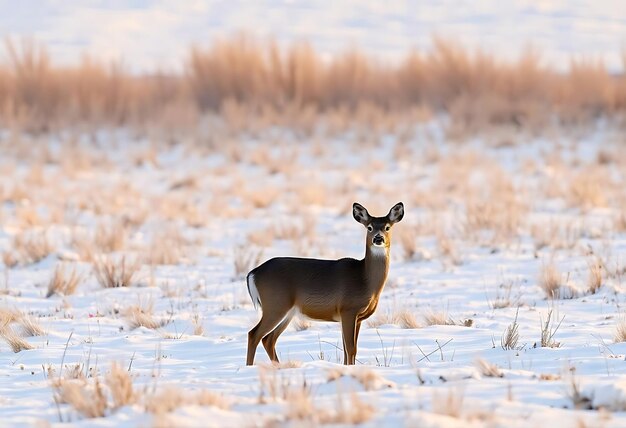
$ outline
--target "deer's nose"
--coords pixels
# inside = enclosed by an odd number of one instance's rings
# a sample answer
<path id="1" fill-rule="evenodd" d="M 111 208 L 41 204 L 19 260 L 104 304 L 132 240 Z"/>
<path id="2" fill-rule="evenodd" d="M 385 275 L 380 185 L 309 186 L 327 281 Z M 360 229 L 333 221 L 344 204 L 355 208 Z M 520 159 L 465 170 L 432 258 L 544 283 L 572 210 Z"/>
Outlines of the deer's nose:
<path id="1" fill-rule="evenodd" d="M 379 235 L 375 235 L 373 239 L 373 243 L 376 245 L 381 245 L 384 243 L 384 239 L 383 236 Z"/>

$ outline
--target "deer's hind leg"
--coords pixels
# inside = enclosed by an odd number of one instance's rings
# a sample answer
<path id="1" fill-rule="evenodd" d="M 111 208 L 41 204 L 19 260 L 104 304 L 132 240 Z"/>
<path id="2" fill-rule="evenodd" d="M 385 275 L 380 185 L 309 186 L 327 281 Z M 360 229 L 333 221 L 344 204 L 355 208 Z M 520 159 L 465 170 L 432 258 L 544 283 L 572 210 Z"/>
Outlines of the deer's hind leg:
<path id="1" fill-rule="evenodd" d="M 248 334 L 247 365 L 253 365 L 256 349 L 261 339 L 266 336 L 278 326 L 288 313 L 291 308 L 287 307 L 281 310 L 264 311 L 260 321 Z"/>
<path id="2" fill-rule="evenodd" d="M 265 336 L 262 340 L 263 345 L 270 359 L 275 362 L 279 362 L 275 349 L 275 346 L 278 338 L 285 330 L 288 326 L 295 314 L 295 311 L 292 309 L 285 317 L 270 333 Z"/>

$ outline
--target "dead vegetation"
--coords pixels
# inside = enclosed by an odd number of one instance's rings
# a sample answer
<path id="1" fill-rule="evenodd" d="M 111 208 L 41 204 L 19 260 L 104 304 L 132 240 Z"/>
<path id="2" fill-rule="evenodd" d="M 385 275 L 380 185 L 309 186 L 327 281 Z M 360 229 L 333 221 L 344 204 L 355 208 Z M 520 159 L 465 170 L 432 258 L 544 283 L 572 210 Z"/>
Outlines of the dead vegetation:
<path id="1" fill-rule="evenodd" d="M 46 296 L 48 298 L 55 294 L 57 295 L 68 296 L 73 294 L 84 279 L 82 275 L 78 274 L 75 267 L 69 269 L 66 265 L 60 264 L 55 269 L 53 275 L 48 284 L 48 290 Z"/>
<path id="2" fill-rule="evenodd" d="M 445 111 L 453 120 L 452 135 L 475 131 L 490 126 L 520 126 L 537 129 L 548 126 L 553 114 L 563 123 L 590 121 L 601 115 L 614 116 L 624 112 L 626 90 L 620 79 L 613 76 L 601 62 L 574 59 L 566 72 L 558 72 L 543 65 L 540 56 L 530 50 L 513 62 L 502 61 L 483 51 L 471 50 L 449 40 L 435 37 L 432 49 L 427 52 L 411 51 L 393 66 L 382 66 L 377 60 L 353 48 L 329 60 L 306 43 L 297 43 L 283 49 L 273 42 L 265 44 L 246 36 L 238 35 L 213 43 L 209 48 L 193 47 L 184 61 L 181 74 L 166 74 L 153 70 L 139 77 L 122 67 L 86 59 L 76 66 L 56 66 L 44 47 L 32 41 L 16 42 L 10 39 L 5 43 L 7 60 L 0 64 L 0 105 L 7 106 L 2 113 L 3 122 L 27 130 L 42 132 L 64 124 L 103 126 L 156 124 L 168 132 L 192 128 L 204 111 L 219 111 L 233 126 L 254 130 L 256 116 L 261 120 L 311 129 L 311 111 L 326 112 L 346 111 L 364 122 L 385 112 L 412 114 L 417 110 L 434 112 Z M 253 116 L 242 114 L 246 108 L 262 112 Z M 289 167 L 292 163 L 281 160 L 278 168 Z"/>
<path id="3" fill-rule="evenodd" d="M 15 354 L 24 350 L 33 349 L 33 346 L 25 340 L 22 336 L 30 337 L 33 336 L 42 336 L 46 334 L 36 318 L 13 309 L 4 308 L 0 308 L 0 338 L 4 340 Z"/>
<path id="4" fill-rule="evenodd" d="M 618 343 L 625 342 L 626 342 L 626 319 L 624 318 L 620 318 L 617 322 L 616 324 L 614 336 L 614 342 Z"/>
<path id="5" fill-rule="evenodd" d="M 50 382 L 54 392 L 53 396 L 56 404 L 67 404 L 75 411 L 84 417 L 91 418 L 103 417 L 125 406 L 140 405 L 148 412 L 157 415 L 164 415 L 184 406 L 212 406 L 222 409 L 229 409 L 230 403 L 225 397 L 206 390 L 189 391 L 173 386 L 163 386 L 154 391 L 140 390 L 135 387 L 129 371 L 119 364 L 114 362 L 102 381 L 99 375 L 92 378 L 85 375 L 80 365 L 76 365 L 77 371 L 66 371 L 62 377 L 51 377 Z"/>
<path id="6" fill-rule="evenodd" d="M 11 267 L 19 265 L 27 265 L 36 263 L 44 259 L 53 253 L 55 249 L 51 244 L 46 233 L 45 232 L 27 233 L 21 233 L 15 236 L 10 250 L 3 253 L 3 261 L 6 266 Z"/>
<path id="7" fill-rule="evenodd" d="M 500 378 L 505 376 L 498 366 L 487 361 L 481 358 L 475 359 L 475 365 L 477 369 L 481 374 L 482 376 L 487 377 L 496 377 Z"/>
<path id="8" fill-rule="evenodd" d="M 513 321 L 507 328 L 503 334 L 501 338 L 501 345 L 502 349 L 506 350 L 510 350 L 517 349 L 519 338 L 519 325 L 517 321 L 519 313 L 519 309 L 518 307 L 515 317 Z"/>
<path id="9" fill-rule="evenodd" d="M 140 327 L 144 327 L 150 329 L 157 329 L 165 325 L 169 321 L 162 319 L 155 319 L 152 313 L 153 309 L 152 305 L 147 305 L 141 306 L 137 305 L 133 305 L 123 309 L 123 314 L 131 330 Z"/>
<path id="10" fill-rule="evenodd" d="M 373 317 L 372 317 L 367 320 L 367 325 L 372 328 L 377 328 L 386 324 L 394 324 L 406 329 L 413 329 L 420 328 L 421 326 L 413 312 L 407 309 L 398 309 L 396 310 L 383 312 L 379 312 Z"/>
<path id="11" fill-rule="evenodd" d="M 120 258 L 101 257 L 94 260 L 93 265 L 93 271 L 99 284 L 104 288 L 130 287 L 135 284 L 140 267 L 138 260 L 128 261 L 125 255 Z"/>
<path id="12" fill-rule="evenodd" d="M 541 269 L 539 279 L 539 285 L 548 299 L 570 299 L 578 297 L 578 290 L 572 285 L 568 283 L 567 278 L 564 280 L 563 276 L 553 262 L 548 263 L 550 264 L 544 264 Z"/>
<path id="13" fill-rule="evenodd" d="M 433 394 L 432 403 L 432 411 L 437 414 L 448 416 L 455 418 L 459 418 L 463 415 L 465 395 L 464 390 L 458 388 L 456 389 L 449 389 L 443 396 L 438 392 L 436 390 Z"/>
<path id="14" fill-rule="evenodd" d="M 184 406 L 210 406 L 222 409 L 227 409 L 231 406 L 230 401 L 223 396 L 204 389 L 194 391 L 184 390 L 175 386 L 164 386 L 154 393 L 144 396 L 144 404 L 146 411 L 156 415 L 164 415 Z"/>
<path id="15" fill-rule="evenodd" d="M 554 337 L 560 327 L 563 320 L 564 320 L 565 316 L 562 317 L 560 321 L 556 321 L 552 318 L 553 310 L 550 310 L 547 315 L 545 324 L 542 317 L 540 322 L 541 328 L 541 342 L 540 340 L 541 347 L 557 348 L 561 346 L 560 342 L 555 341 Z"/>
<path id="16" fill-rule="evenodd" d="M 236 278 L 243 278 L 250 270 L 259 265 L 263 252 L 262 250 L 247 246 L 241 245 L 234 248 L 234 273 Z"/>

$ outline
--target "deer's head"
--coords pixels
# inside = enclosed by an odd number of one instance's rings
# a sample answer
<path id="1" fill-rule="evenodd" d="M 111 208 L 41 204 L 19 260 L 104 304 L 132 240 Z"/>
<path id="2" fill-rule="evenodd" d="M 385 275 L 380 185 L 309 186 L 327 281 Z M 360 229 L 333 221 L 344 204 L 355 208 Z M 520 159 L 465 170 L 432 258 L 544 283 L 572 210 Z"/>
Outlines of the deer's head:
<path id="1" fill-rule="evenodd" d="M 391 241 L 391 230 L 394 224 L 402 220 L 404 213 L 404 206 L 401 201 L 392 207 L 387 215 L 383 217 L 374 217 L 370 215 L 365 207 L 355 202 L 353 205 L 353 216 L 356 221 L 364 225 L 367 230 L 367 245 L 376 248 L 389 248 Z"/>

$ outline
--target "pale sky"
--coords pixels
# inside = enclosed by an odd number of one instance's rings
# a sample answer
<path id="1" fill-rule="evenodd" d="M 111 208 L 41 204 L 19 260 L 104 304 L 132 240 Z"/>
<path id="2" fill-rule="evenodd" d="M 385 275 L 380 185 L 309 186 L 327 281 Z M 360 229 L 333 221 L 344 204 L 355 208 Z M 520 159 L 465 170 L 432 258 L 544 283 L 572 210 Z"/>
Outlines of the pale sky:
<path id="1" fill-rule="evenodd" d="M 180 68 L 191 44 L 208 45 L 216 38 L 243 31 L 261 39 L 273 36 L 282 43 L 298 40 L 308 40 L 321 52 L 328 55 L 356 46 L 390 60 L 397 59 L 413 47 L 428 49 L 432 34 L 458 39 L 470 47 L 480 47 L 506 58 L 516 57 L 529 44 L 540 51 L 545 62 L 561 68 L 566 67 L 571 56 L 601 58 L 614 70 L 623 70 L 621 54 L 626 51 L 626 1 L 614 0 L 463 1 L 453 0 L 429 1 L 364 1 L 360 0 L 310 1 L 261 0 L 245 1 L 84 0 L 0 0 L 0 37 L 33 37 L 47 46 L 54 60 L 59 63 L 77 62 L 84 52 L 96 58 L 121 60 L 136 71 L 152 70 L 158 67 L 175 70 Z"/>

